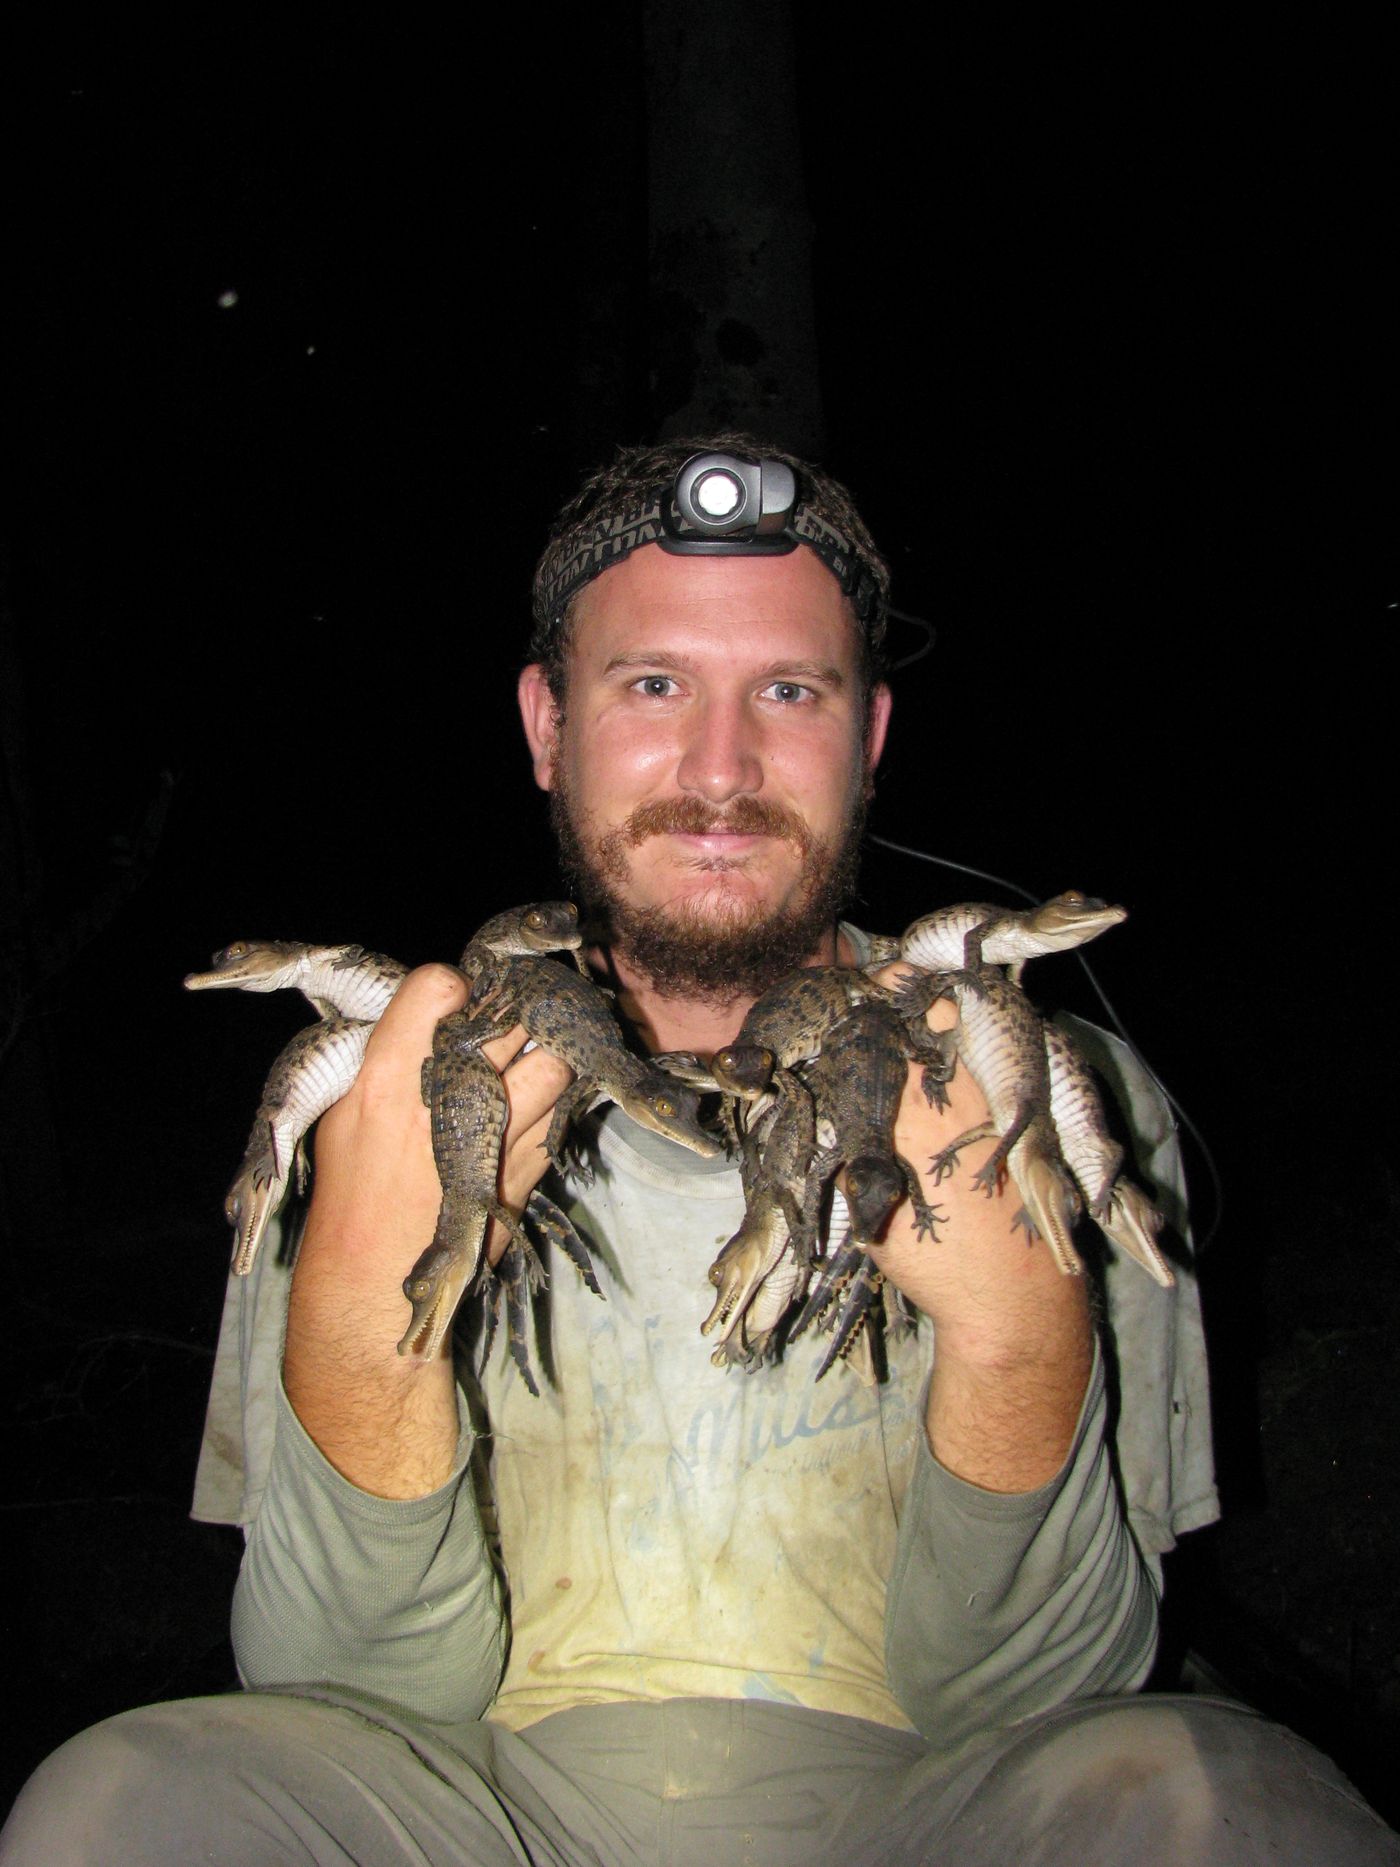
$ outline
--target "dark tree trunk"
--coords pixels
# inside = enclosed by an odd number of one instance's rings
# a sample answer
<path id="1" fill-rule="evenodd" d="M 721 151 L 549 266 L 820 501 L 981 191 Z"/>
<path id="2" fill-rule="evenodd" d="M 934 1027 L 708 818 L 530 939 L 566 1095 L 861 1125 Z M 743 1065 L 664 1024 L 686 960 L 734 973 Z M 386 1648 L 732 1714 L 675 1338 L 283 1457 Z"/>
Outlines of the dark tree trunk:
<path id="1" fill-rule="evenodd" d="M 44 1027 L 26 1019 L 38 969 L 35 949 L 40 885 L 28 776 L 21 668 L 13 619 L 0 596 L 0 1231 L 12 1246 L 40 1239 L 62 1226 L 65 1216 L 61 1154 L 53 1108 L 51 1068 Z"/>
<path id="2" fill-rule="evenodd" d="M 644 7 L 649 173 L 652 413 L 658 439 L 736 426 L 752 430 L 759 439 L 820 456 L 824 441 L 812 291 L 811 224 L 804 189 L 796 98 L 792 20 L 786 3 L 756 8 L 739 0 L 711 0 L 698 11 L 647 0 Z"/>

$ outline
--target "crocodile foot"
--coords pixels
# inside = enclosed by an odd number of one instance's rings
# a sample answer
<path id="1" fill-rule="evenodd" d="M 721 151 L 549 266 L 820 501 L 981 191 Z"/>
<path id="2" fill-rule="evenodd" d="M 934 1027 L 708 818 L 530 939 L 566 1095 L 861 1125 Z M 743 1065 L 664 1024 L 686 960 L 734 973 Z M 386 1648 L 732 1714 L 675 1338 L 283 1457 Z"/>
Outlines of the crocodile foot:
<path id="1" fill-rule="evenodd" d="M 529 1278 L 524 1254 L 513 1241 L 503 1255 L 496 1269 L 496 1276 L 504 1297 L 508 1351 L 531 1395 L 538 1398 L 539 1392 L 530 1361 L 528 1347 L 529 1295 Z"/>
<path id="2" fill-rule="evenodd" d="M 532 1193 L 526 1207 L 526 1215 L 538 1233 L 549 1245 L 558 1247 L 574 1265 L 586 1286 L 602 1300 L 604 1295 L 598 1283 L 589 1251 L 567 1215 L 551 1200 L 537 1188 Z"/>
<path id="3" fill-rule="evenodd" d="M 910 970 L 898 976 L 890 986 L 870 995 L 879 1001 L 890 1004 L 902 1019 L 911 1022 L 922 1017 L 948 991 L 942 974 Z"/>
<path id="4" fill-rule="evenodd" d="M 831 1343 L 814 1378 L 819 1382 L 838 1360 L 845 1360 L 853 1351 L 857 1334 L 861 1329 L 873 1327 L 873 1307 L 880 1294 L 884 1279 L 868 1257 L 863 1256 L 843 1295 Z"/>
<path id="5" fill-rule="evenodd" d="M 789 1331 L 789 1340 L 795 1339 L 814 1322 L 825 1323 L 830 1312 L 856 1274 L 861 1263 L 866 1261 L 866 1254 L 848 1234 L 812 1282 L 806 1298 Z"/>
<path id="6" fill-rule="evenodd" d="M 736 1331 L 712 1351 L 710 1358 L 712 1365 L 726 1371 L 732 1367 L 738 1367 L 747 1373 L 752 1372 L 761 1365 L 763 1358 L 761 1351 L 751 1347 L 743 1340 L 742 1331 Z"/>
<path id="7" fill-rule="evenodd" d="M 987 1197 L 992 1197 L 998 1193 L 1006 1178 L 1005 1155 L 998 1149 L 972 1178 L 974 1187 L 984 1192 Z"/>
<path id="8" fill-rule="evenodd" d="M 936 1186 L 956 1170 L 961 1150 L 974 1142 L 995 1134 L 996 1130 L 991 1122 L 983 1122 L 955 1139 L 931 1158 L 929 1172 Z"/>
<path id="9" fill-rule="evenodd" d="M 493 1195 L 484 1202 L 491 1217 L 495 1218 L 507 1232 L 512 1244 L 521 1254 L 532 1292 L 548 1285 L 548 1279 L 544 1267 L 526 1230 L 520 1219 L 512 1213 Z"/>
<path id="10" fill-rule="evenodd" d="M 921 1239 L 926 1237 L 933 1243 L 937 1242 L 936 1226 L 947 1222 L 948 1215 L 942 1207 L 934 1205 L 925 1200 L 921 1192 L 910 1186 L 911 1203 L 914 1214 L 916 1236 Z"/>

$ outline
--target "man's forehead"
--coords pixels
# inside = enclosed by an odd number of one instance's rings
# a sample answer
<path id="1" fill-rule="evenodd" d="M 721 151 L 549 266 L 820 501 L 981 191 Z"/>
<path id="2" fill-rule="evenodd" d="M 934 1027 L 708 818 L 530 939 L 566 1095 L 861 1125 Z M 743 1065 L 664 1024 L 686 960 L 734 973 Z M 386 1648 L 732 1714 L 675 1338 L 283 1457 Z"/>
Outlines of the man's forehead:
<path id="1" fill-rule="evenodd" d="M 575 648 L 601 647 L 600 637 L 615 638 L 620 632 L 643 639 L 685 626 L 732 632 L 736 647 L 752 648 L 754 630 L 786 639 L 805 633 L 844 646 L 847 657 L 855 655 L 858 624 L 837 580 L 812 553 L 801 547 L 780 557 L 678 556 L 649 544 L 596 578 L 576 599 L 573 638 Z"/>

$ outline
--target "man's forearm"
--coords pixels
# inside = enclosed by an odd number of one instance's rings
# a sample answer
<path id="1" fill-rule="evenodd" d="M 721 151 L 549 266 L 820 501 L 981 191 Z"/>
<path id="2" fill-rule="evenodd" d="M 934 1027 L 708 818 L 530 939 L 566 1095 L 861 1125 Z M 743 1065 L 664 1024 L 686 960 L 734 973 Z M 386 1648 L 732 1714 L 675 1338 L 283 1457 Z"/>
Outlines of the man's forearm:
<path id="1" fill-rule="evenodd" d="M 430 1494 L 451 1475 L 459 1425 L 449 1340 L 434 1358 L 396 1352 L 411 1317 L 401 1283 L 435 1233 L 441 1195 L 420 1079 L 437 1020 L 464 1002 L 465 982 L 447 967 L 427 967 L 410 974 L 370 1039 L 363 1068 L 350 1094 L 323 1118 L 317 1133 L 315 1192 L 291 1290 L 283 1368 L 284 1387 L 300 1422 L 324 1457 L 352 1484 L 383 1499 L 412 1499 Z M 547 1160 L 542 1146 L 555 1102 L 571 1073 L 544 1050 L 519 1055 L 526 1036 L 520 1029 L 483 1046 L 483 1055 L 502 1075 L 509 1109 L 499 1187 L 508 1209 L 521 1211 Z"/>
<path id="2" fill-rule="evenodd" d="M 326 1459 L 352 1484 L 382 1498 L 423 1497 L 443 1483 L 452 1469 L 458 1434 L 452 1365 L 448 1354 L 428 1362 L 396 1351 L 409 1317 L 401 1282 L 434 1233 L 440 1199 L 427 1114 L 420 1092 L 420 1073 L 437 1019 L 460 1004 L 466 992 L 461 979 L 444 967 L 429 967 L 410 976 L 374 1031 L 360 1075 L 348 1096 L 323 1118 L 317 1132 L 314 1194 L 291 1288 L 283 1369 L 285 1391 L 303 1427 Z"/>
<path id="3" fill-rule="evenodd" d="M 370 1494 L 337 1474 L 279 1396 L 276 1442 L 266 1491 L 250 1531 L 234 1599 L 231 1631 L 241 1679 L 247 1687 L 328 1688 L 393 1704 L 411 1716 L 450 1721 L 481 1716 L 498 1684 L 507 1634 L 499 1591 L 470 1479 L 465 1475 L 419 1498 L 398 1501 Z"/>
<path id="4" fill-rule="evenodd" d="M 346 1237 L 328 1222 L 318 1229 L 308 1222 L 290 1296 L 283 1376 L 287 1396 L 303 1427 L 327 1459 L 351 1483 L 379 1497 L 406 1499 L 426 1495 L 444 1482 L 451 1472 L 458 1438 L 458 1417 L 450 1352 L 425 1361 L 396 1351 L 409 1312 L 399 1286 L 407 1268 L 381 1240 Z"/>
<path id="5" fill-rule="evenodd" d="M 1045 1484 L 1011 1495 L 966 1482 L 921 1449 L 901 1513 L 899 1546 L 887 1596 L 887 1660 L 890 1682 L 901 1707 L 920 1731 L 941 1746 L 953 1747 L 967 1735 L 1050 1709 L 1072 1698 L 1131 1690 L 1140 1684 L 1151 1663 L 1156 1629 L 1156 1591 L 1119 1508 L 1106 1439 L 1107 1410 L 1102 1378 L 1091 1351 L 1089 1383 L 1066 1460 Z"/>
<path id="6" fill-rule="evenodd" d="M 1092 1324 L 1084 1279 L 1062 1277 L 1042 1249 L 1037 1253 L 1050 1275 L 1037 1275 L 1042 1265 L 1029 1264 L 1026 1282 L 981 1339 L 947 1328 L 937 1335 L 927 1411 L 928 1443 L 940 1463 L 959 1478 L 995 1493 L 1027 1492 L 1048 1481 L 1060 1469 L 1069 1450 L 1084 1397 L 1092 1361 Z"/>

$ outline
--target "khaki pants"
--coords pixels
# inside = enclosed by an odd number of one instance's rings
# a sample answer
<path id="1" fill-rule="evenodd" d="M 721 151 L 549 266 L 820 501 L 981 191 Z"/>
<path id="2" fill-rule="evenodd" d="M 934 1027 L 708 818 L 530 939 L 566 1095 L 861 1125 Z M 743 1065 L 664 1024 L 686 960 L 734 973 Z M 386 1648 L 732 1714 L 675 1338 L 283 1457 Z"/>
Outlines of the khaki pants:
<path id="1" fill-rule="evenodd" d="M 702 1700 L 574 1708 L 514 1734 L 487 1723 L 452 1728 L 411 1725 L 390 1712 L 280 1693 L 251 1693 L 151 1707 L 109 1720 L 64 1745 L 29 1781 L 0 1839 L 5 1867 L 255 1866 L 286 1862 L 391 1867 L 510 1863 L 763 1867 L 949 1862 L 964 1867 L 1095 1867 L 1099 1863 L 1289 1863 L 1289 1867 L 1400 1863 L 1400 1839 L 1377 1819 L 1328 1759 L 1286 1730 L 1222 1700 L 1152 1697 L 1084 1701 L 975 1740 L 950 1758 L 915 1736 L 859 1720 L 763 1702 Z"/>

